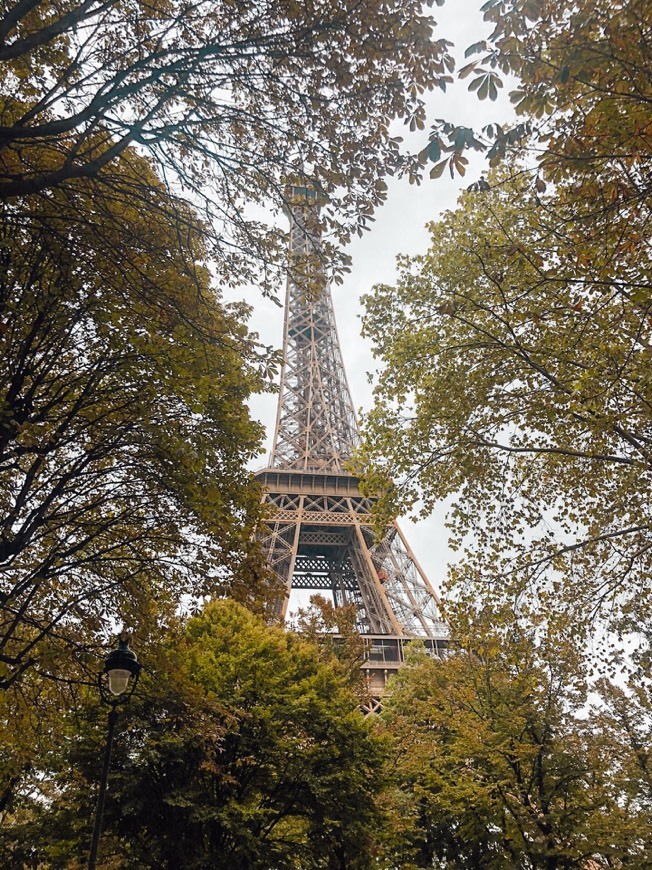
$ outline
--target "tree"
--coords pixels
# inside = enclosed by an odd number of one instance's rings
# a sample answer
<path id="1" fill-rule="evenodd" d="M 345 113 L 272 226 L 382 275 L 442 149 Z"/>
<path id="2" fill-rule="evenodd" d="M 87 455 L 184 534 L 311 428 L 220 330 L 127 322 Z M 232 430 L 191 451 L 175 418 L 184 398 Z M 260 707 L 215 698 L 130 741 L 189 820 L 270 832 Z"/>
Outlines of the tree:
<path id="1" fill-rule="evenodd" d="M 432 39 L 433 23 L 416 0 L 297 3 L 289 1 L 245 7 L 233 0 L 120 4 L 112 0 L 68 0 L 59 4 L 27 2 L 3 4 L 0 21 L 0 56 L 8 70 L 2 90 L 0 197 L 4 199 L 47 190 L 79 177 L 111 181 L 115 159 L 134 146 L 159 161 L 169 180 L 200 196 L 215 221 L 216 251 L 224 280 L 265 275 L 260 262 L 270 264 L 269 235 L 243 213 L 253 203 L 282 205 L 285 179 L 305 166 L 308 176 L 324 189 L 332 205 L 322 216 L 332 229 L 363 226 L 386 192 L 382 176 L 407 166 L 388 127 L 394 118 L 404 118 L 413 126 L 424 126 L 423 91 L 436 85 L 452 66 L 447 41 Z"/>
<path id="2" fill-rule="evenodd" d="M 360 459 L 370 472 L 370 488 L 385 490 L 385 499 L 395 511 L 423 497 L 425 512 L 439 499 L 450 497 L 452 543 L 466 554 L 451 576 L 459 594 L 515 600 L 527 593 L 547 612 L 570 607 L 581 622 L 597 613 L 645 622 L 649 612 L 652 542 L 649 506 L 652 385 L 650 378 L 650 255 L 642 247 L 618 246 L 619 226 L 597 231 L 590 246 L 578 243 L 573 219 L 559 223 L 559 214 L 573 209 L 561 193 L 532 192 L 526 177 L 509 181 L 492 176 L 492 190 L 465 192 L 457 210 L 431 226 L 432 246 L 427 255 L 404 261 L 397 287 L 379 286 L 367 300 L 366 330 L 385 365 L 376 387 L 376 406 L 367 420 L 367 445 Z"/>
<path id="3" fill-rule="evenodd" d="M 337 661 L 325 662 L 314 644 L 267 625 L 232 600 L 211 603 L 160 651 L 128 711 L 129 727 L 118 735 L 106 812 L 105 861 L 116 867 L 350 868 L 373 866 L 373 831 L 386 744 L 358 712 L 356 697 Z M 45 866 L 67 866 L 73 858 L 83 859 L 88 841 L 90 813 L 103 731 L 90 728 L 99 713 L 95 705 L 82 728 L 68 715 L 58 754 L 50 754 L 49 776 L 37 775 L 23 784 L 22 800 L 15 800 L 5 843 L 13 843 L 15 858 L 44 861 Z M 47 796 L 35 799 L 34 788 Z"/>
<path id="4" fill-rule="evenodd" d="M 364 682 L 362 667 L 365 661 L 368 648 L 368 643 L 358 629 L 358 607 L 354 603 L 337 606 L 330 600 L 321 595 L 311 595 L 309 606 L 298 610 L 296 624 L 290 627 L 303 637 L 311 641 L 322 653 L 326 660 L 337 659 L 347 675 L 350 683 L 358 692 L 361 704 L 369 702 L 369 694 Z"/>
<path id="5" fill-rule="evenodd" d="M 495 99 L 507 76 L 518 80 L 510 96 L 520 120 L 514 125 L 492 123 L 480 131 L 440 121 L 434 125 L 430 145 L 421 157 L 439 160 L 444 151 L 451 154 L 431 170 L 434 176 L 441 175 L 446 167 L 464 174 L 468 149 L 484 150 L 492 166 L 524 152 L 535 158 L 541 177 L 556 183 L 572 179 L 576 200 L 593 201 L 594 211 L 600 205 L 608 211 L 644 208 L 649 196 L 649 167 L 652 156 L 649 124 L 651 12 L 650 0 L 551 2 L 545 0 L 487 0 L 481 10 L 492 27 L 489 37 L 467 48 L 466 57 L 471 59 L 457 73 L 481 99 Z"/>
<path id="6" fill-rule="evenodd" d="M 3 208 L 0 218 L 3 263 L 0 291 L 2 371 L 0 375 L 0 565 L 2 572 L 1 685 L 8 686 L 34 664 L 59 678 L 70 674 L 70 656 L 106 642 L 112 621 L 146 634 L 162 624 L 182 601 L 229 591 L 253 601 L 265 582 L 251 539 L 260 497 L 244 465 L 257 450 L 262 430 L 249 417 L 245 399 L 262 385 L 259 369 L 265 358 L 243 325 L 246 307 L 220 305 L 210 282 L 200 227 L 188 209 L 175 224 L 169 222 L 168 196 L 145 160 L 130 152 L 120 164 L 121 185 L 108 200 L 97 198 L 95 183 L 83 181 Z M 146 189 L 150 206 L 140 207 Z"/>
<path id="7" fill-rule="evenodd" d="M 412 650 L 405 667 L 395 676 L 382 719 L 395 740 L 394 799 L 394 825 L 390 829 L 388 866 L 470 868 L 545 868 L 649 866 L 650 805 L 643 808 L 627 798 L 633 787 L 615 773 L 622 764 L 622 730 L 608 733 L 580 715 L 587 698 L 582 663 L 568 632 L 526 625 L 525 620 L 493 613 L 491 627 L 479 621 L 467 626 L 465 639 L 458 633 L 456 654 L 441 662 L 428 658 L 422 649 Z"/>

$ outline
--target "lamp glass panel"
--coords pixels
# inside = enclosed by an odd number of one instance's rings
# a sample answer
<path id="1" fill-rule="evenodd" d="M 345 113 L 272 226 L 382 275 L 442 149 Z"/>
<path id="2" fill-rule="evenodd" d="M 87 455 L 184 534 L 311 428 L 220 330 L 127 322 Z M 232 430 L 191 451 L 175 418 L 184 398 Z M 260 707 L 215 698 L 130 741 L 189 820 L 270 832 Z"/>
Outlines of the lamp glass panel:
<path id="1" fill-rule="evenodd" d="M 130 671 L 123 669 L 113 669 L 108 672 L 108 686 L 111 693 L 117 696 L 122 694 L 127 688 L 128 682 L 131 675 Z"/>

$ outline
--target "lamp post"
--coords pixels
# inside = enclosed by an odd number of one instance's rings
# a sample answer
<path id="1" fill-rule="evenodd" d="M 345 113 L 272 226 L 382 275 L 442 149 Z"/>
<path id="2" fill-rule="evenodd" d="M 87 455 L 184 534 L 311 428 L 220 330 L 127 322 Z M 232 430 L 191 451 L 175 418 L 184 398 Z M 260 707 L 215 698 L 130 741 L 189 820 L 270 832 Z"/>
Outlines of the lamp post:
<path id="1" fill-rule="evenodd" d="M 127 642 L 120 639 L 117 647 L 107 655 L 103 671 L 97 677 L 102 700 L 111 707 L 108 718 L 108 729 L 101 780 L 88 865 L 88 870 L 95 870 L 109 771 L 113 738 L 118 712 L 118 704 L 128 701 L 135 689 L 141 668 L 135 653 L 130 649 Z"/>

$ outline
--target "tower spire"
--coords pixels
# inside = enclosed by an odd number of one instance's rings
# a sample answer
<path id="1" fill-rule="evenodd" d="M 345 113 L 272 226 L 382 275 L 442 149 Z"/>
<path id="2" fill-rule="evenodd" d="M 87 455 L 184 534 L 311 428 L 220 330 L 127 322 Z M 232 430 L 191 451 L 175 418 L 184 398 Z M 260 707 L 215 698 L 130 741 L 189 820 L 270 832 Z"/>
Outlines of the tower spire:
<path id="1" fill-rule="evenodd" d="M 287 285 L 284 324 L 284 356 L 277 418 L 270 467 L 312 471 L 344 471 L 344 463 L 350 458 L 358 436 L 357 423 L 344 367 L 334 315 L 331 293 L 324 273 L 320 249 L 318 210 L 315 192 L 305 187 L 288 187 L 291 268 Z"/>

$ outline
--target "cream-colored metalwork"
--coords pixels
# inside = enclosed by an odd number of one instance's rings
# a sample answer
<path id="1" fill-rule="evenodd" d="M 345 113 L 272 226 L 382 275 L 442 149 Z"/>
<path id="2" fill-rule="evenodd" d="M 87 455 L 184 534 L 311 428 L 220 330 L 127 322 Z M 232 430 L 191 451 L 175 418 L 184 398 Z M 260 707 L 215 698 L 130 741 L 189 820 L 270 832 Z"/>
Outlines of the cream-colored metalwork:
<path id="1" fill-rule="evenodd" d="M 261 539 L 270 566 L 286 589 L 286 598 L 278 603 L 277 615 L 284 618 L 291 588 L 329 592 L 335 604 L 356 603 L 359 631 L 375 639 L 370 649 L 385 649 L 377 638 L 386 638 L 398 652 L 380 668 L 367 662 L 370 685 L 385 681 L 387 674 L 399 668 L 404 641 L 422 636 L 432 650 L 444 650 L 449 631 L 440 614 L 439 600 L 394 521 L 379 538 L 374 537 L 370 513 L 374 502 L 360 493 L 357 479 L 345 469 L 359 434 L 342 359 L 330 291 L 321 265 L 316 198 L 310 188 L 289 188 L 291 274 L 287 287 L 284 328 L 284 355 L 276 427 L 269 467 L 258 474 L 269 510 L 269 523 Z"/>

